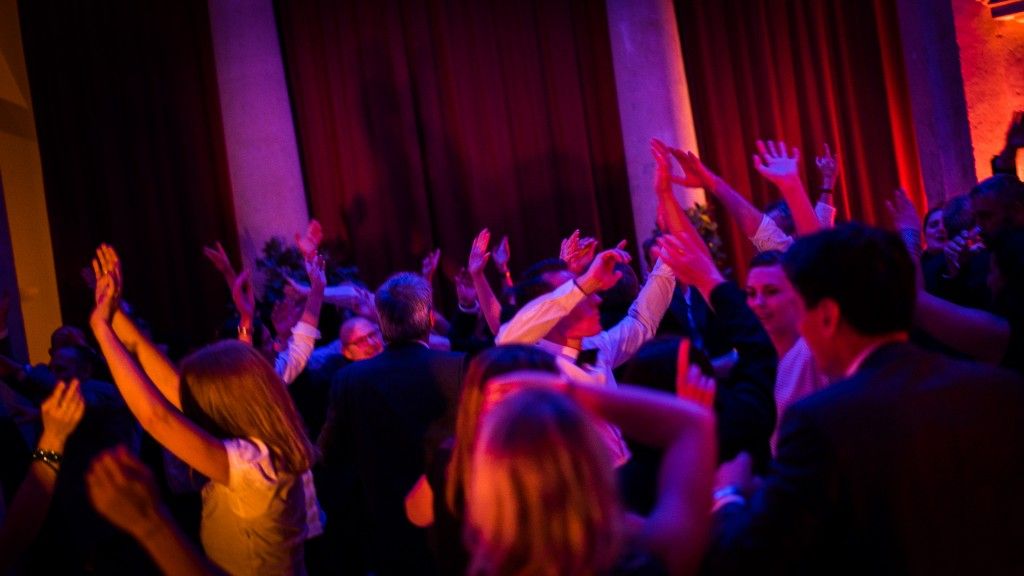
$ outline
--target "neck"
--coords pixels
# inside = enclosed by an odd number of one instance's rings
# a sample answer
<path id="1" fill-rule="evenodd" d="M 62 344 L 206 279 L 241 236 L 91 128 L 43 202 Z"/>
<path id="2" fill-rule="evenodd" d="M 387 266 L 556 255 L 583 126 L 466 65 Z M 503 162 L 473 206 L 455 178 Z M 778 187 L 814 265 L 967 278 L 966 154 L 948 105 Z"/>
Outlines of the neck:
<path id="1" fill-rule="evenodd" d="M 884 344 L 895 342 L 904 342 L 908 340 L 908 334 L 904 332 L 894 332 L 881 335 L 848 334 L 845 343 L 837 348 L 835 368 L 833 376 L 841 378 L 847 375 L 856 360 L 863 360 L 863 354 Z"/>
<path id="2" fill-rule="evenodd" d="M 568 336 L 564 331 L 559 330 L 557 326 L 552 330 L 543 338 L 555 344 L 580 350 L 582 349 L 582 339 Z"/>
<path id="3" fill-rule="evenodd" d="M 799 337 L 799 333 L 796 329 L 784 331 L 774 332 L 768 333 L 779 358 L 785 355 L 795 344 Z"/>

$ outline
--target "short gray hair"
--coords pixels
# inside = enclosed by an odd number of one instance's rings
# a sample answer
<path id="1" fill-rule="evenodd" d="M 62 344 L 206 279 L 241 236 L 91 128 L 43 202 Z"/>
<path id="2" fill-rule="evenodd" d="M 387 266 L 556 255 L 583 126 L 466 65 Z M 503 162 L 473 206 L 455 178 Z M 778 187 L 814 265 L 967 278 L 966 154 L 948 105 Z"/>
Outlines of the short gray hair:
<path id="1" fill-rule="evenodd" d="M 421 275 L 404 272 L 393 275 L 379 287 L 375 295 L 375 302 L 380 322 L 381 333 L 385 341 L 389 343 L 419 340 L 427 340 L 431 329 L 432 294 L 430 285 Z"/>

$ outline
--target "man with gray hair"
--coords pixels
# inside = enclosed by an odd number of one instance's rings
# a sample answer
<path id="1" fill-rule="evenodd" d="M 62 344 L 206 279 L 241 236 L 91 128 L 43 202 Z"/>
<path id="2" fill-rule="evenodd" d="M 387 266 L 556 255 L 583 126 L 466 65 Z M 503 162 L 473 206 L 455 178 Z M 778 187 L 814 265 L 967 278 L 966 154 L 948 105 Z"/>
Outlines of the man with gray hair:
<path id="1" fill-rule="evenodd" d="M 324 463 L 320 492 L 328 515 L 327 536 L 337 558 L 346 563 L 360 556 L 365 565 L 353 567 L 381 574 L 429 574 L 434 570 L 425 530 L 413 526 L 405 519 L 404 498 L 426 469 L 425 454 L 434 447 L 429 445 L 445 438 L 453 433 L 454 411 L 458 400 L 465 361 L 464 354 L 430 350 L 427 344 L 434 320 L 431 287 L 420 275 L 400 272 L 387 280 L 376 292 L 375 301 L 386 349 L 375 357 L 348 365 L 337 373 L 331 388 L 329 413 L 319 441 Z"/>

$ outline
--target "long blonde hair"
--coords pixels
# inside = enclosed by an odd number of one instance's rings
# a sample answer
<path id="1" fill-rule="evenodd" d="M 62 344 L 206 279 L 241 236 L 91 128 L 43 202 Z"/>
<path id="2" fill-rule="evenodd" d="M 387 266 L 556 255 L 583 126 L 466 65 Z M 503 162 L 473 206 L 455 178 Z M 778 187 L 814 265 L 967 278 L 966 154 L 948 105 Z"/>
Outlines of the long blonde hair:
<path id="1" fill-rule="evenodd" d="M 473 358 L 464 377 L 455 430 L 455 441 L 447 471 L 446 490 L 446 502 L 450 511 L 460 519 L 463 515 L 465 492 L 472 466 L 472 455 L 479 431 L 486 381 L 500 375 L 522 370 L 536 370 L 555 374 L 559 372 L 555 359 L 551 354 L 535 346 L 519 345 L 504 345 L 487 349 Z"/>
<path id="2" fill-rule="evenodd" d="M 471 554 L 470 574 L 491 576 L 528 574 L 573 575 L 604 573 L 611 569 L 621 550 L 623 517 L 617 495 L 611 461 L 604 444 L 581 409 L 565 397 L 546 390 L 533 389 L 518 392 L 501 403 L 486 417 L 473 456 L 473 474 L 467 487 L 467 507 L 466 542 Z"/>
<path id="3" fill-rule="evenodd" d="M 302 421 L 280 377 L 260 352 L 248 345 L 235 340 L 226 340 L 209 345 L 189 355 L 181 362 L 181 397 L 183 413 L 217 438 L 256 438 L 265 443 L 278 470 L 293 474 L 305 472 L 313 463 L 315 450 L 305 434 Z"/>

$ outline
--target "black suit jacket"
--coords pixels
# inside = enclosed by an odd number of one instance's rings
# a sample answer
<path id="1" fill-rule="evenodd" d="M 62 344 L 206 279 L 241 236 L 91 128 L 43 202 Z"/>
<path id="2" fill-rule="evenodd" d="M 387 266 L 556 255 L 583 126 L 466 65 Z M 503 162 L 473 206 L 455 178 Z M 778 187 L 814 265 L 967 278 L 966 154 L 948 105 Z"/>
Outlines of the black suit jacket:
<path id="1" fill-rule="evenodd" d="M 337 532 L 339 528 L 361 541 L 363 554 L 378 574 L 430 574 L 434 565 L 427 547 L 426 532 L 411 525 L 405 516 L 403 499 L 426 469 L 425 458 L 429 443 L 451 435 L 465 361 L 463 354 L 434 351 L 416 342 L 391 344 L 379 356 L 348 365 L 338 372 L 332 385 L 330 409 L 319 441 L 324 463 L 326 492 L 322 496 L 328 515 L 328 529 Z"/>
<path id="2" fill-rule="evenodd" d="M 890 344 L 872 352 L 855 375 L 793 405 L 784 416 L 777 459 L 765 484 L 747 506 L 728 505 L 716 514 L 716 534 L 706 567 L 710 573 L 819 574 L 1024 574 L 1024 555 L 1017 550 L 1024 536 L 1024 380 L 1011 373 L 983 365 L 957 361 L 905 344 Z"/>

